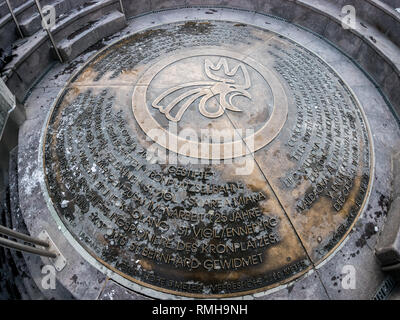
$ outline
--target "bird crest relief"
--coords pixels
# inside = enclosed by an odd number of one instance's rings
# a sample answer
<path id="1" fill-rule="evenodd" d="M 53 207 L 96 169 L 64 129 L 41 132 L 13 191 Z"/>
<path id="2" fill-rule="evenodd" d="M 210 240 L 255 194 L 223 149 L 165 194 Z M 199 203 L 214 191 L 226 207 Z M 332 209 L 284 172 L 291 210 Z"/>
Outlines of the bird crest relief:
<path id="1" fill-rule="evenodd" d="M 237 96 L 244 96 L 251 100 L 251 96 L 248 91 L 251 85 L 250 78 L 248 71 L 243 63 L 239 63 L 230 70 L 226 58 L 221 58 L 215 66 L 209 59 L 205 59 L 204 64 L 205 73 L 210 80 L 194 81 L 175 86 L 165 91 L 156 98 L 152 103 L 152 107 L 156 108 L 165 115 L 168 120 L 175 122 L 179 122 L 188 108 L 195 104 L 198 99 L 200 99 L 197 106 L 200 113 L 207 118 L 216 118 L 224 114 L 225 110 L 229 110 L 235 112 L 241 112 L 243 111 L 233 104 L 233 98 Z M 210 100 L 215 97 L 218 102 L 218 106 L 216 110 L 210 106 Z M 239 80 L 239 70 L 241 70 L 244 80 Z"/>

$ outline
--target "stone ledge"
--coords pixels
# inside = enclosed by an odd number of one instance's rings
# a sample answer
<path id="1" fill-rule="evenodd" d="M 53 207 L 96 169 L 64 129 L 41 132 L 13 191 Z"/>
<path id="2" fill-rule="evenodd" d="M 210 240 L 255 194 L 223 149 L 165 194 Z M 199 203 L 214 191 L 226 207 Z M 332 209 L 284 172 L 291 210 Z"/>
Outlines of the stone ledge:
<path id="1" fill-rule="evenodd" d="M 126 26 L 126 22 L 124 14 L 118 12 L 114 12 L 107 15 L 102 19 L 95 23 L 93 26 L 87 25 L 88 29 L 80 33 L 75 37 L 71 39 L 67 39 L 59 44 L 59 49 L 62 56 L 64 60 L 68 61 L 73 59 L 89 47 L 97 42 L 103 38 L 113 34 L 120 30 Z"/>
<path id="2" fill-rule="evenodd" d="M 392 8 L 396 8 L 400 7 L 400 1 L 398 0 L 381 0 L 381 2 L 385 3 L 387 5 Z"/>
<path id="3" fill-rule="evenodd" d="M 398 114 L 400 114 L 400 96 L 398 88 L 400 84 L 400 64 L 396 61 L 400 61 L 400 52 L 397 46 L 375 27 L 366 23 L 367 28 L 358 25 L 357 29 L 344 33 L 341 28 L 340 11 L 338 6 L 331 3 L 311 0 L 281 1 L 272 0 L 268 1 L 243 1 L 237 0 L 233 1 L 213 0 L 184 0 L 170 1 L 160 0 L 155 2 L 143 1 L 135 1 L 135 8 L 128 2 L 124 1 L 126 11 L 128 15 L 141 14 L 156 9 L 164 9 L 194 5 L 221 6 L 226 7 L 230 6 L 270 14 L 278 15 L 293 22 L 310 29 L 326 37 L 355 59 L 376 80 L 393 104 Z M 74 24 L 79 24 L 81 19 L 85 20 L 84 15 L 90 12 L 85 10 L 97 6 L 98 8 L 108 6 L 119 6 L 119 2 L 115 0 L 107 0 L 99 2 L 64 20 L 52 30 L 57 41 L 61 41 L 63 35 L 75 28 Z M 17 57 L 8 68 L 18 69 L 14 66 L 20 64 L 37 48 L 32 48 L 28 45 L 20 50 L 23 58 Z M 13 83 L 19 88 L 16 93 L 21 100 L 33 83 L 29 78 L 23 86 L 17 82 L 22 80 L 17 78 Z M 39 55 L 43 63 L 38 66 L 37 70 L 43 70 L 54 59 L 50 56 L 47 62 L 44 57 L 49 55 L 41 51 Z M 41 39 L 36 39 L 36 45 L 43 44 L 48 39 L 44 33 Z M 371 6 L 373 0 L 368 0 Z M 45 51 L 50 49 L 43 47 Z M 25 75 L 22 71 L 20 75 Z"/>
<path id="4" fill-rule="evenodd" d="M 367 20 L 363 19 L 358 19 L 356 30 L 349 30 L 345 33 L 341 26 L 341 9 L 343 5 L 361 2 L 339 0 L 335 2 L 315 0 L 290 0 L 284 1 L 272 0 L 264 1 L 260 0 L 244 1 L 237 0 L 233 1 L 215 0 L 181 0 L 171 1 L 159 0 L 149 6 L 147 1 L 138 1 L 137 6 L 133 8 L 124 2 L 127 7 L 127 16 L 142 15 L 147 11 L 165 10 L 188 6 L 203 7 L 235 8 L 248 10 L 263 14 L 271 14 L 302 26 L 325 37 L 358 62 L 376 81 L 391 101 L 399 118 L 400 116 L 400 96 L 398 88 L 400 84 L 400 54 L 399 47 L 385 33 L 387 28 L 381 31 Z M 362 4 L 372 8 L 383 15 L 379 20 L 387 17 L 394 20 L 394 27 L 398 27 L 399 19 L 388 7 L 376 0 L 363 0 Z M 386 13 L 389 9 L 391 14 Z M 390 76 L 390 81 L 386 80 Z"/>
<path id="5" fill-rule="evenodd" d="M 5 66 L 3 73 L 6 77 L 6 82 L 8 86 L 13 92 L 17 96 L 18 100 L 23 101 L 26 95 L 34 84 L 37 79 L 50 67 L 52 62 L 55 61 L 56 57 L 52 50 L 52 46 L 45 31 L 41 30 L 29 38 L 29 40 L 12 52 L 16 55 L 10 63 Z M 69 16 L 62 20 L 55 26 L 51 30 L 56 42 L 60 41 L 67 36 L 77 30 L 89 21 L 98 19 L 115 9 L 119 4 L 119 0 L 100 0 L 80 10 L 73 10 Z"/>
<path id="6" fill-rule="evenodd" d="M 393 182 L 392 187 L 393 193 L 392 195 L 393 201 L 390 208 L 384 230 L 382 232 L 375 248 L 375 253 L 378 260 L 383 268 L 387 268 L 392 266 L 396 269 L 400 269 L 400 152 L 392 156 L 392 162 Z"/>
<path id="7" fill-rule="evenodd" d="M 25 1 L 19 6 L 15 8 L 12 9 L 14 9 L 14 13 L 18 19 L 20 15 L 21 15 L 27 10 L 28 10 L 34 5 L 34 1 Z M 2 28 L 6 23 L 10 22 L 14 23 L 11 15 L 8 10 L 8 8 L 6 5 L 7 14 L 3 16 L 0 20 L 0 28 Z"/>
<path id="8" fill-rule="evenodd" d="M 79 11 L 72 12 L 72 14 L 66 18 L 62 20 L 51 29 L 52 34 L 56 41 L 59 41 L 67 35 L 65 31 L 74 32 L 79 26 L 72 25 L 76 22 L 82 19 L 84 25 L 89 18 L 91 14 L 118 2 L 117 0 L 101 0 Z M 17 56 L 8 64 L 7 64 L 4 70 L 15 70 L 44 43 L 49 40 L 47 34 L 44 30 L 40 30 L 34 35 L 29 38 L 29 40 L 12 52 Z M 101 14 L 105 14 L 109 12 L 102 11 Z"/>
<path id="9" fill-rule="evenodd" d="M 149 300 L 151 299 L 147 297 L 139 294 L 120 285 L 112 280 L 109 279 L 106 283 L 104 287 L 97 300 Z"/>
<path id="10" fill-rule="evenodd" d="M 33 14 L 24 19 L 20 21 L 20 25 L 21 29 L 25 36 L 30 36 L 42 29 L 41 22 L 41 18 L 38 12 L 33 12 Z M 85 3 L 85 0 L 58 0 L 54 1 L 51 1 L 51 5 L 55 8 L 56 15 L 59 19 L 66 13 L 81 5 Z M 47 4 L 43 2 L 42 7 L 43 7 Z"/>

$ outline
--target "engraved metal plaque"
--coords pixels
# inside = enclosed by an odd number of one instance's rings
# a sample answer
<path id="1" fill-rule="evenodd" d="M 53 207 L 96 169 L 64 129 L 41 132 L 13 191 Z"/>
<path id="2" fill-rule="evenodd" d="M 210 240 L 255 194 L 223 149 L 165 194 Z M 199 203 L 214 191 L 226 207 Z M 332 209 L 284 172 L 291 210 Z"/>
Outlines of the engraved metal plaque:
<path id="1" fill-rule="evenodd" d="M 372 156 L 369 131 L 359 102 L 340 77 L 319 57 L 293 41 L 275 33 L 254 27 L 226 22 L 209 21 L 170 24 L 127 37 L 101 51 L 73 76 L 58 98 L 49 116 L 43 135 L 43 162 L 47 192 L 53 208 L 70 233 L 91 256 L 127 281 L 163 292 L 192 297 L 222 297 L 243 295 L 269 289 L 296 279 L 329 256 L 347 236 L 364 206 L 370 187 Z"/>

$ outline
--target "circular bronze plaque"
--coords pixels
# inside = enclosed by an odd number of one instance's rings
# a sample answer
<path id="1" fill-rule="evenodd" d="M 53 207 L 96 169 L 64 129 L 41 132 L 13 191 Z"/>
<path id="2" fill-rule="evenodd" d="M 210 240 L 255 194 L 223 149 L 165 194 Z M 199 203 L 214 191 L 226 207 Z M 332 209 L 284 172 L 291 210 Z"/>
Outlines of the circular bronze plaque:
<path id="1" fill-rule="evenodd" d="M 333 252 L 344 239 L 362 210 L 369 192 L 372 163 L 370 136 L 361 108 L 351 91 L 336 73 L 319 57 L 293 41 L 275 33 L 254 27 L 226 22 L 178 22 L 135 34 L 106 48 L 89 61 L 69 82 L 59 96 L 49 116 L 43 136 L 43 157 L 47 192 L 54 211 L 80 246 L 119 277 L 125 278 L 124 285 L 137 284 L 167 293 L 195 297 L 214 297 L 235 296 L 265 290 L 293 280 L 314 267 Z"/>

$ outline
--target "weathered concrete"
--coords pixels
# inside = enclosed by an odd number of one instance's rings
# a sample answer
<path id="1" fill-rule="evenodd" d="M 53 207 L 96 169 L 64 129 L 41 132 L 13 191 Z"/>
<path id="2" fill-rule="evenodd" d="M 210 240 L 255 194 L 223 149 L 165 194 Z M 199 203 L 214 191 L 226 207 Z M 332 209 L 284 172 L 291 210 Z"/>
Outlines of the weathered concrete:
<path id="1" fill-rule="evenodd" d="M 360 1 L 354 0 L 344 1 L 342 5 L 352 5 L 355 7 L 358 19 L 368 23 L 385 35 L 393 42 L 400 46 L 400 15 L 392 8 L 381 1 L 371 0 Z M 369 28 L 367 26 L 363 28 Z"/>
<path id="2" fill-rule="evenodd" d="M 69 11 L 71 11 L 85 3 L 85 0 L 48 0 L 46 1 L 42 1 L 41 4 L 42 8 L 47 5 L 51 5 L 54 7 L 56 15 L 56 21 L 61 19 L 66 12 L 68 14 Z M 34 34 L 42 28 L 41 17 L 37 10 L 30 15 L 20 20 L 20 25 L 21 29 L 25 36 L 30 36 Z"/>
<path id="3" fill-rule="evenodd" d="M 383 269 L 388 270 L 395 270 L 400 269 L 400 217 L 399 219 L 400 211 L 400 151 L 392 155 L 392 170 L 393 174 L 392 193 L 392 201 L 388 215 L 387 221 L 376 245 L 376 255 Z"/>
<path id="4" fill-rule="evenodd" d="M 374 0 L 354 1 L 348 3 L 344 1 L 337 2 L 308 0 L 288 1 L 278 1 L 274 0 L 264 1 L 253 0 L 249 1 L 236 0 L 232 1 L 222 0 L 187 0 L 171 1 L 160 0 L 156 1 L 123 1 L 126 13 L 128 17 L 139 15 L 150 11 L 194 5 L 199 6 L 215 6 L 239 8 L 279 16 L 312 30 L 326 37 L 341 48 L 345 52 L 354 57 L 377 81 L 391 101 L 395 109 L 400 113 L 400 94 L 398 89 L 400 73 L 398 63 L 399 51 L 395 44 L 400 39 L 398 32 L 399 19 L 398 14 L 391 7 Z M 340 10 L 344 4 L 352 4 L 356 7 L 358 20 L 356 30 L 344 31 L 341 27 L 341 19 L 343 15 Z M 20 75 L 24 81 L 18 81 L 18 76 L 9 75 L 15 78 L 8 83 L 15 91 L 18 98 L 22 99 L 33 83 L 28 80 L 26 82 L 24 78 L 25 71 L 20 70 Z M 15 28 L 7 18 L 9 31 L 6 33 L 7 37 L 13 35 L 9 40 L 5 39 L 5 46 L 10 45 L 15 39 Z M 43 66 L 53 61 L 53 57 L 48 55 L 41 51 L 42 62 L 39 70 L 44 70 Z M 61 29 L 66 28 L 65 33 L 56 33 L 55 37 L 60 41 L 68 34 L 73 32 L 64 25 Z M 219 13 L 209 10 L 204 13 L 209 18 L 217 18 Z M 30 5 L 25 10 L 19 9 L 27 16 Z M 114 1 L 114 8 L 118 9 L 119 5 L 118 1 Z M 383 79 L 383 75 L 389 75 L 392 79 Z M 383 66 L 383 72 L 376 67 Z M 84 19 L 82 14 L 78 19 Z M 77 31 L 78 28 L 70 26 Z M 83 25 L 88 21 L 82 21 Z M 200 15 L 197 19 L 202 19 Z M 15 60 L 20 60 L 19 56 Z"/>
<path id="5" fill-rule="evenodd" d="M 376 262 L 372 248 L 383 225 L 390 195 L 390 187 L 386 181 L 390 181 L 390 174 L 388 170 L 388 155 L 391 145 L 397 145 L 399 140 L 399 129 L 384 101 L 373 85 L 351 61 L 320 39 L 294 26 L 272 18 L 248 12 L 241 14 L 237 10 L 219 9 L 211 15 L 205 13 L 208 9 L 201 9 L 201 17 L 219 17 L 240 23 L 258 23 L 262 26 L 280 32 L 306 46 L 311 50 L 318 53 L 322 58 L 334 67 L 355 92 L 365 110 L 372 130 L 376 157 L 376 169 L 373 188 L 367 208 L 344 245 L 336 252 L 335 256 L 310 274 L 289 285 L 274 292 L 265 292 L 246 298 L 289 299 L 303 299 L 312 298 L 316 299 L 337 298 L 351 299 L 360 298 L 371 299 L 384 276 Z M 35 222 L 34 212 L 40 212 L 40 218 L 49 217 L 43 198 L 34 196 L 38 189 L 28 182 L 40 174 L 29 164 L 37 161 L 38 140 L 31 138 L 32 134 L 44 121 L 42 115 L 48 108 L 70 73 L 90 56 L 90 52 L 71 62 L 71 69 L 67 66 L 57 66 L 37 86 L 27 102 L 27 112 L 29 120 L 21 134 L 21 141 L 24 141 L 20 159 L 21 174 L 20 179 L 22 186 L 20 190 L 24 217 L 28 222 L 28 229 L 34 233 L 39 231 L 39 223 L 50 230 L 58 228 L 49 222 Z M 131 20 L 128 27 L 122 31 L 120 36 L 167 22 L 186 20 L 197 15 L 197 9 L 183 9 L 164 16 L 160 13 Z M 358 277 L 356 290 L 341 290 L 342 270 L 345 264 L 355 265 Z M 59 280 L 67 289 L 72 284 L 70 280 L 75 274 L 79 277 L 80 269 L 72 266 Z M 97 293 L 98 298 L 108 298 L 113 291 L 108 289 L 113 284 L 110 279 Z M 128 298 L 129 290 L 118 288 L 119 293 L 111 296 Z M 96 283 L 92 277 L 87 284 Z M 160 297 L 153 291 L 152 296 Z M 35 204 L 33 208 L 28 207 L 33 203 Z M 372 280 L 371 273 L 376 274 Z M 58 244 L 63 242 L 61 237 Z M 87 296 L 94 297 L 94 293 Z M 109 39 L 106 44 L 113 40 Z M 81 294 L 75 296 L 86 296 Z"/>
<path id="6" fill-rule="evenodd" d="M 101 19 L 101 18 L 110 13 L 115 11 L 119 11 L 120 6 L 118 0 L 102 0 L 100 1 L 90 2 L 86 5 L 78 7 L 73 6 L 73 10 L 69 11 L 67 16 L 62 19 L 52 30 L 52 34 L 56 42 L 57 43 L 64 40 L 66 38 L 89 23 L 89 24 Z"/>
<path id="7" fill-rule="evenodd" d="M 391 204 L 390 151 L 399 144 L 398 126 L 383 99 L 362 72 L 325 42 L 302 30 L 264 15 L 219 8 L 213 10 L 196 8 L 192 10 L 164 11 L 132 20 L 128 29 L 117 36 L 156 25 L 179 20 L 202 19 L 225 19 L 250 24 L 260 24 L 302 43 L 321 56 L 338 71 L 354 91 L 361 102 L 370 124 L 373 134 L 376 161 L 374 183 L 367 208 L 349 237 L 349 241 L 339 250 L 333 260 L 329 261 L 316 272 L 275 293 L 260 293 L 257 297 L 288 299 L 301 298 L 370 298 L 375 288 L 383 278 L 372 252 L 380 232 L 385 235 L 385 224 L 388 207 L 400 206 L 396 200 Z M 301 0 L 297 1 L 251 1 L 197 0 L 175 1 L 132 1 L 124 0 L 127 16 L 134 16 L 154 10 L 166 9 L 190 5 L 209 6 L 228 6 L 280 16 L 324 36 L 350 55 L 373 77 L 390 99 L 396 109 L 400 110 L 399 52 L 398 47 L 399 31 L 397 14 L 373 0 L 358 1 L 338 1 L 334 2 Z M 23 98 L 34 83 L 54 60 L 49 42 L 44 32 L 40 32 L 26 45 L 17 50 L 18 55 L 9 70 L 8 83 L 19 98 Z M 27 105 L 28 119 L 22 137 L 31 143 L 23 142 L 22 154 L 29 154 L 37 145 L 37 140 L 29 140 L 30 135 L 41 125 L 41 113 L 46 112 L 52 100 L 41 96 L 54 96 L 66 81 L 71 71 L 90 55 L 84 54 L 69 65 L 57 66 L 59 73 L 51 72 L 35 87 Z M 55 30 L 55 37 L 60 41 L 87 23 L 100 18 L 111 10 L 118 10 L 118 2 L 114 0 L 107 10 L 99 10 L 92 14 L 89 10 L 75 14 L 73 18 L 67 18 Z M 361 281 L 368 282 L 366 286 L 358 286 L 356 290 L 340 290 L 340 284 L 342 268 L 347 262 L 357 266 Z M 59 280 L 60 285 L 74 292 L 75 297 L 94 298 L 101 290 L 97 284 L 92 292 L 84 293 L 82 286 L 73 287 L 72 282 L 81 282 L 73 276 L 81 272 L 79 267 L 70 269 Z M 360 18 L 356 30 L 344 31 L 340 25 L 340 7 L 346 4 L 355 4 Z M 14 23 L 8 17 L 0 23 L 5 32 L 4 44 L 9 45 L 17 38 Z M 31 210 L 24 197 L 24 210 L 33 216 L 36 209 L 45 216 L 43 199 L 35 198 L 28 192 L 27 198 L 38 205 Z M 29 0 L 26 10 L 19 10 L 18 17 L 25 19 L 36 9 Z M 35 180 L 37 172 L 23 169 L 23 181 Z M 103 291 L 109 298 L 115 284 L 108 281 Z M 35 159 L 21 155 L 21 166 L 26 167 Z M 120 287 L 116 296 L 127 297 L 128 291 Z M 391 7 L 400 7 L 398 0 L 385 0 Z M 28 217 L 30 231 L 38 230 L 38 226 Z M 25 188 L 29 190 L 33 185 L 22 185 L 22 195 L 26 197 Z M 35 273 L 39 282 L 41 269 L 37 268 Z M 377 275 L 369 280 L 368 272 Z M 90 278 L 87 283 L 95 283 L 96 279 Z M 56 228 L 53 224 L 48 224 L 49 229 Z M 102 286 L 106 281 L 99 277 Z M 40 264 L 39 260 L 32 265 Z"/>
<path id="8" fill-rule="evenodd" d="M 5 15 L 0 18 L 0 28 L 2 32 L 2 35 L 0 39 L 0 48 L 4 48 L 11 47 L 14 42 L 15 41 L 20 38 L 17 28 L 5 2 L 2 9 Z M 31 0 L 27 1 L 16 0 L 18 1 L 11 2 L 12 9 L 18 21 L 20 21 L 26 14 L 31 15 L 34 9 L 33 7 L 34 1 Z"/>
<path id="9" fill-rule="evenodd" d="M 386 4 L 392 8 L 400 8 L 400 1 L 398 0 L 382 0 L 382 2 Z"/>
<path id="10" fill-rule="evenodd" d="M 45 31 L 41 30 L 36 33 L 25 41 L 12 52 L 14 56 L 13 60 L 5 66 L 3 73 L 6 79 L 6 83 L 20 101 L 24 100 L 26 95 L 36 80 L 40 78 L 57 59 L 56 55 L 52 48 L 52 45 Z M 71 11 L 68 16 L 62 19 L 51 31 L 56 42 L 56 44 L 86 25 L 100 19 L 105 15 L 118 9 L 119 5 L 119 1 L 115 0 L 105 0 L 98 2 L 90 3 L 90 5 L 82 8 Z"/>
<path id="11" fill-rule="evenodd" d="M 18 127 L 22 124 L 25 119 L 25 113 L 22 107 L 16 100 L 14 96 L 0 77 L 0 154 L 2 155 L 0 161 L 0 190 L 4 190 L 7 185 L 9 152 L 18 144 Z"/>
<path id="12" fill-rule="evenodd" d="M 118 12 L 114 12 L 105 16 L 100 20 L 96 22 L 92 25 L 88 25 L 84 31 L 80 32 L 77 29 L 77 35 L 74 37 L 66 39 L 57 45 L 64 60 L 68 61 L 73 59 L 88 48 L 96 43 L 100 40 L 108 36 L 112 35 L 126 26 L 126 21 L 125 17 L 122 13 Z"/>
<path id="13" fill-rule="evenodd" d="M 7 87 L 4 82 L 0 79 L 0 141 L 7 121 L 10 113 L 15 107 L 16 106 L 16 102 L 15 97 Z"/>

